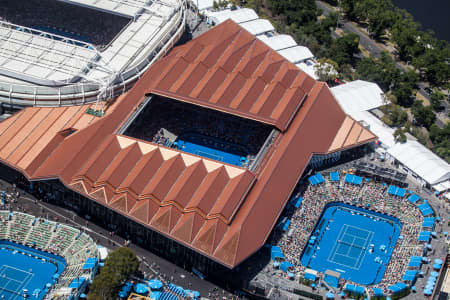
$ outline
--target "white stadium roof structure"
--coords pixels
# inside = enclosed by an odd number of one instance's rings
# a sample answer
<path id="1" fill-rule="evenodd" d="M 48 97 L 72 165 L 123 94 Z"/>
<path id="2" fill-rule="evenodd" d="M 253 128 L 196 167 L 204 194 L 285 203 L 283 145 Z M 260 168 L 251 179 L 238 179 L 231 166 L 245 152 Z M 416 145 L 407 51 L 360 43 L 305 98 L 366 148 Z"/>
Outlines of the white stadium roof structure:
<path id="1" fill-rule="evenodd" d="M 0 21 L 0 102 L 21 106 L 61 106 L 87 103 L 115 97 L 128 89 L 156 59 L 165 54 L 178 40 L 183 33 L 186 19 L 184 0 L 161 0 L 155 1 L 133 0 L 64 0 L 69 3 L 92 8 L 113 14 L 129 17 L 131 21 L 110 43 L 101 53 L 93 45 L 18 25 Z"/>

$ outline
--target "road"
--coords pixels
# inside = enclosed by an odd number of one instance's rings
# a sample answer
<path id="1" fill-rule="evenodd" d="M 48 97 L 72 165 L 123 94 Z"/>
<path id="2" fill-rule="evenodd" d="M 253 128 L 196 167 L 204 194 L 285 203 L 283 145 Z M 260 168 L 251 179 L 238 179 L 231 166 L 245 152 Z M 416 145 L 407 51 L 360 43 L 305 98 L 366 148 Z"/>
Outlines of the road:
<path id="1" fill-rule="evenodd" d="M 38 199 L 18 188 L 21 197 L 14 201 L 8 201 L 7 205 L 9 210 L 22 211 L 40 217 L 66 223 L 71 226 L 87 233 L 99 244 L 111 250 L 115 250 L 125 244 L 125 240 L 122 236 L 111 235 L 109 231 L 102 227 L 78 215 L 73 211 Z M 225 297 L 228 299 L 238 299 L 237 297 L 207 280 L 203 280 L 191 273 L 139 246 L 131 243 L 129 246 L 136 254 L 141 262 L 140 266 L 140 270 L 146 278 L 158 278 L 190 289 L 199 291 L 204 298 L 209 299 L 217 299 Z M 11 195 L 14 188 L 9 182 L 0 179 L 0 190 L 7 190 L 8 199 L 15 198 Z"/>
<path id="2" fill-rule="evenodd" d="M 366 49 L 370 54 L 371 56 L 379 58 L 382 51 L 388 51 L 389 49 L 383 47 L 378 44 L 362 31 L 355 25 L 341 18 L 340 23 L 341 29 L 347 32 L 354 33 L 358 35 L 360 39 L 360 45 Z M 441 101 L 442 104 L 445 108 L 443 113 L 437 115 L 436 122 L 435 122 L 438 127 L 442 128 L 445 126 L 445 122 L 441 118 L 446 115 L 450 112 L 450 104 L 446 101 Z M 337 10 L 335 8 L 321 1 L 315 1 L 317 6 L 322 10 L 324 15 L 328 15 L 330 12 L 334 12 Z M 430 95 L 424 89 L 429 86 L 424 82 L 418 82 L 418 92 L 425 98 L 430 102 Z M 404 64 L 400 62 L 396 62 L 396 67 L 401 70 L 406 72 L 410 68 Z M 336 36 L 333 31 L 333 36 L 336 37 Z"/>

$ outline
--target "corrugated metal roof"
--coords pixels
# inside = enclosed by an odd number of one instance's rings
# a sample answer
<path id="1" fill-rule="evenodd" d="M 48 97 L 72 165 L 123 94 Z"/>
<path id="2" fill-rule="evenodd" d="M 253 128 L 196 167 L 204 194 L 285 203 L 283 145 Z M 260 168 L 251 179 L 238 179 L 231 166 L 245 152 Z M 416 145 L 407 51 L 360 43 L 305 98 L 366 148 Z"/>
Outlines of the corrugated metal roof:
<path id="1" fill-rule="evenodd" d="M 230 20 L 226 20 L 226 26 L 216 26 L 213 31 L 222 39 L 209 35 L 210 31 L 173 52 L 155 64 L 158 72 L 153 80 L 152 92 L 161 95 L 207 107 L 274 125 L 283 131 L 297 111 L 303 99 L 314 83 L 313 79 L 308 76 L 294 65 L 288 62 L 262 42 Z"/>
<path id="2" fill-rule="evenodd" d="M 226 21 L 198 38 L 172 51 L 170 55 L 153 65 L 127 94 L 121 95 L 108 110 L 106 116 L 89 123 L 80 112 L 84 107 L 25 109 L 12 118 L 0 123 L 0 159 L 23 172 L 29 179 L 58 178 L 68 187 L 231 268 L 236 266 L 263 245 L 275 224 L 312 155 L 353 147 L 374 137 L 357 124 L 348 124 L 349 120 L 336 101 L 326 84 L 315 82 L 266 46 L 231 21 Z M 254 174 L 245 169 L 232 166 L 117 134 L 118 130 L 145 98 L 145 93 L 170 93 L 174 98 L 282 125 L 286 130 L 276 138 L 276 147 L 270 148 L 260 168 Z M 40 135 L 49 133 L 47 122 L 55 125 L 50 139 L 43 139 L 42 144 L 31 145 L 33 133 Z M 17 151 L 31 156 L 24 168 L 20 167 L 23 159 L 8 160 Z M 79 125 L 79 130 L 68 136 L 61 134 L 61 129 L 69 128 L 67 124 Z M 62 116 L 72 110 L 73 117 L 64 122 Z M 269 94 L 263 97 L 253 90 L 261 88 Z M 208 97 L 190 98 L 191 93 Z M 240 86 L 236 92 L 227 85 Z M 260 98 L 270 100 L 269 108 Z M 236 96 L 222 98 L 226 92 Z M 336 142 L 336 136 L 346 137 Z"/>

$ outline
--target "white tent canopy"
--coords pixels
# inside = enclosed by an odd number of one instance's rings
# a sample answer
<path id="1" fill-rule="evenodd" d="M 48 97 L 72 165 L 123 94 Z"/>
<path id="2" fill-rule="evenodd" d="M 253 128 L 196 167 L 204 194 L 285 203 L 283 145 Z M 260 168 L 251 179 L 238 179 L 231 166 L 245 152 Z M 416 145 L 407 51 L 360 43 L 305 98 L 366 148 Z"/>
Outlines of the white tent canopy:
<path id="1" fill-rule="evenodd" d="M 387 150 L 388 153 L 427 182 L 433 185 L 450 179 L 450 165 L 442 159 L 418 142 L 414 141 L 409 141 L 405 143 L 399 143 Z"/>
<path id="2" fill-rule="evenodd" d="M 393 147 L 396 143 L 393 135 L 395 130 L 385 124 L 379 119 L 367 111 L 351 111 L 349 114 L 352 118 L 359 122 L 363 121 L 363 125 L 367 125 L 368 129 L 376 135 L 382 143 L 382 147 L 385 148 Z"/>
<path id="3" fill-rule="evenodd" d="M 314 65 L 316 64 L 312 63 L 308 63 L 303 62 L 296 64 L 297 67 L 309 75 L 316 80 L 318 80 L 319 79 L 315 72 Z"/>
<path id="4" fill-rule="evenodd" d="M 258 19 L 258 15 L 256 13 L 253 9 L 245 8 L 241 9 L 233 10 L 227 10 L 211 13 L 209 16 L 210 18 L 216 25 L 221 23 L 227 20 L 228 19 L 230 19 L 239 24 L 240 23 L 246 22 Z"/>
<path id="5" fill-rule="evenodd" d="M 195 0 L 194 3 L 194 4 L 198 4 L 198 9 L 199 11 L 206 10 L 214 8 L 213 7 L 214 0 Z"/>
<path id="6" fill-rule="evenodd" d="M 337 100 L 343 109 L 347 114 L 351 114 L 353 110 L 354 111 L 365 111 L 373 109 L 381 106 L 387 104 L 384 99 L 383 92 L 376 83 L 369 82 L 360 80 L 350 82 L 331 88 L 331 90 L 335 96 Z"/>
<path id="7" fill-rule="evenodd" d="M 438 184 L 432 186 L 433 188 L 434 189 L 440 193 L 444 191 L 450 190 L 450 180 L 449 180 L 442 182 Z"/>
<path id="8" fill-rule="evenodd" d="M 259 35 L 268 32 L 274 31 L 275 29 L 271 23 L 267 20 L 263 19 L 257 19 L 252 21 L 246 22 L 239 24 L 240 25 L 246 30 L 250 32 L 251 34 L 255 35 Z"/>
<path id="9" fill-rule="evenodd" d="M 276 51 L 287 48 L 296 46 L 297 44 L 293 38 L 289 35 L 281 34 L 283 35 L 277 35 L 270 37 L 263 35 L 258 36 L 258 38 L 274 50 Z"/>
<path id="10" fill-rule="evenodd" d="M 305 61 L 305 60 L 313 58 L 314 56 L 310 50 L 306 47 L 302 46 L 293 46 L 295 47 L 288 48 L 278 51 L 278 53 L 284 57 L 292 63 L 296 64 Z"/>

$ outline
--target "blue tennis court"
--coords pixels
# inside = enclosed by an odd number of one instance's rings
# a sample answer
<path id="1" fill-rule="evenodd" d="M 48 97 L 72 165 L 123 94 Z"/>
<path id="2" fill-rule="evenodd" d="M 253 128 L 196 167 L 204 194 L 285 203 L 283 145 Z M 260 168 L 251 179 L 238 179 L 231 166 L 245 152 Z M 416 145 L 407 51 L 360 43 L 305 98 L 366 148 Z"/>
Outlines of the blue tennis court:
<path id="1" fill-rule="evenodd" d="M 176 142 L 178 148 L 186 152 L 190 153 L 211 159 L 219 161 L 238 166 L 242 166 L 245 161 L 245 157 L 247 152 L 243 147 L 225 142 L 214 138 L 208 137 L 203 136 L 195 134 L 189 134 L 177 139 Z"/>
<path id="2" fill-rule="evenodd" d="M 23 299 L 22 295 L 24 290 L 28 291 L 29 298 L 39 300 L 44 298 L 45 294 L 54 283 L 53 278 L 58 276 L 65 269 L 65 263 L 63 259 L 37 250 L 7 242 L 0 242 L 0 296 L 2 300 L 15 300 Z"/>
<path id="3" fill-rule="evenodd" d="M 401 224 L 397 219 L 364 209 L 341 203 L 332 203 L 326 206 L 302 255 L 301 261 L 304 266 L 322 272 L 329 270 L 339 272 L 342 278 L 349 279 L 357 283 L 366 285 L 375 284 L 381 281 L 389 261 L 396 242 L 400 234 Z"/>

